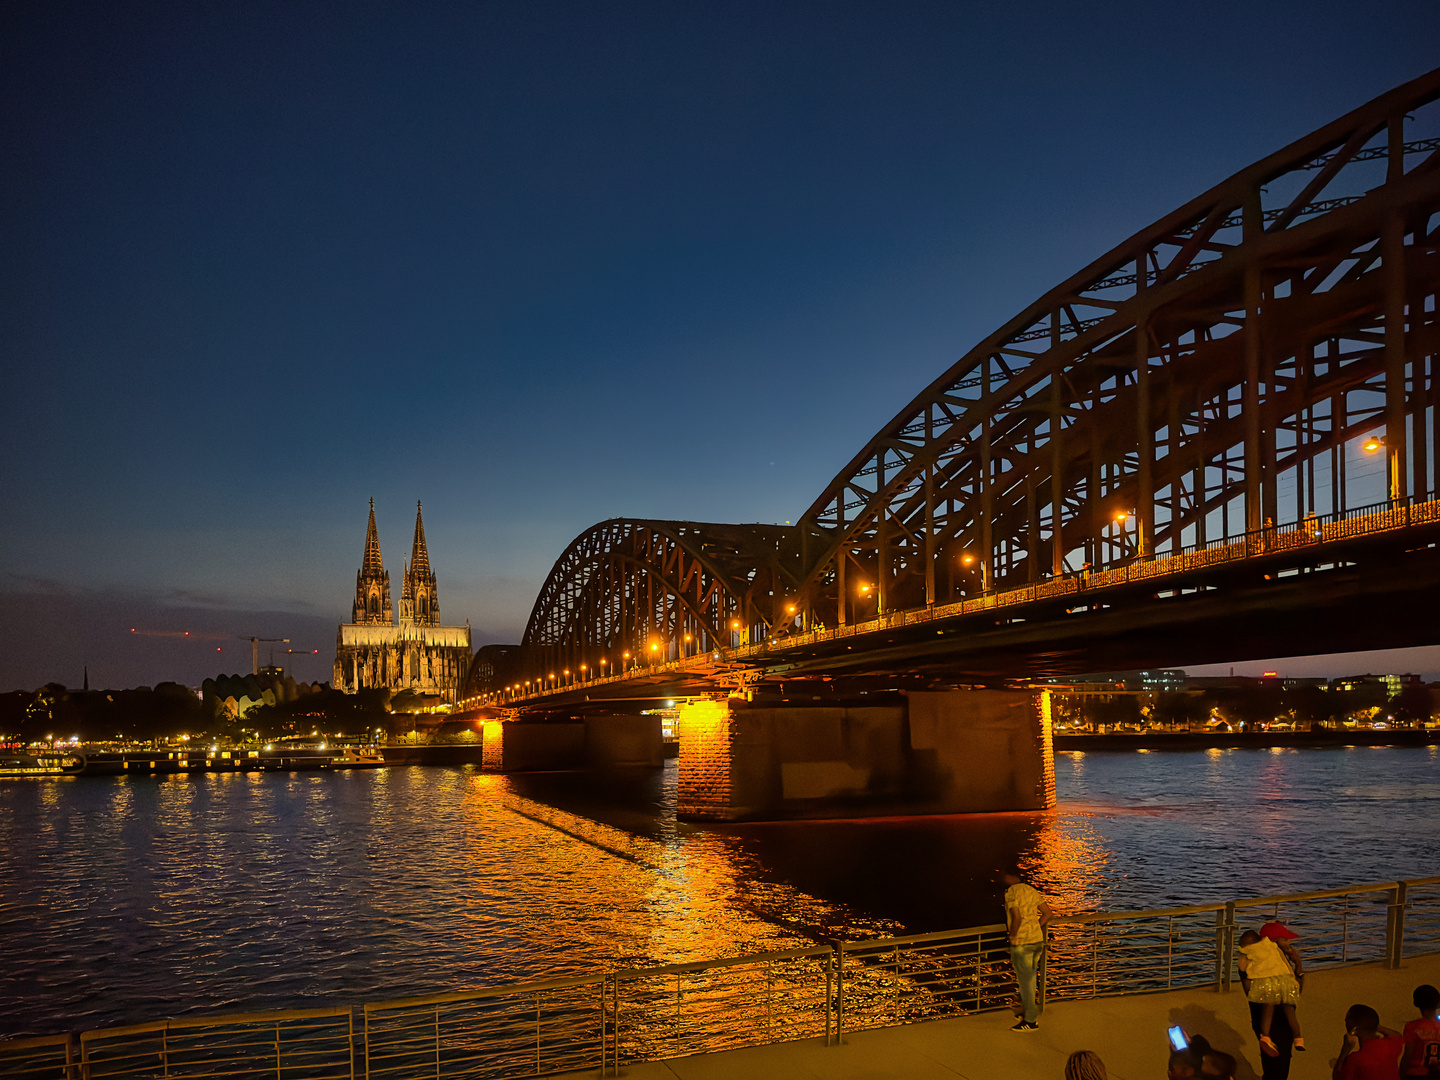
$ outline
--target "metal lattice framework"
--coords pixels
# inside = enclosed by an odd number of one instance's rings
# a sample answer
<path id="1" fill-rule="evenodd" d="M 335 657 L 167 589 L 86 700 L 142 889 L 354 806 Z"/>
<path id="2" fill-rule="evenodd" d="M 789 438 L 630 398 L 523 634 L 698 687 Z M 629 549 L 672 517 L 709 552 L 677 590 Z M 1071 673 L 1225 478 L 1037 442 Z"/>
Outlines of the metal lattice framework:
<path id="1" fill-rule="evenodd" d="M 523 639 L 529 670 L 544 676 L 543 668 L 605 665 L 616 670 L 627 658 L 662 659 L 702 652 L 740 640 L 761 611 L 768 617 L 775 593 L 794 593 L 804 569 L 794 527 L 613 519 L 594 526 L 577 538 L 556 562 L 538 598 Z"/>
<path id="2" fill-rule="evenodd" d="M 793 528 L 615 520 L 592 527 L 557 561 L 532 613 L 524 644 L 542 648 L 548 664 L 658 640 L 675 653 L 688 632 L 700 649 L 729 642 L 732 622 L 760 636 L 796 623 L 845 622 L 974 593 L 1185 550 L 1279 523 L 1386 499 L 1429 496 L 1436 488 L 1440 269 L 1436 222 L 1440 209 L 1439 69 L 1371 102 L 1242 171 L 1136 235 L 1048 293 L 960 359 L 898 414 L 840 472 Z"/>
<path id="3" fill-rule="evenodd" d="M 1437 260 L 1434 218 L 1440 207 L 1440 139 L 1408 137 L 1440 129 L 1432 104 L 1440 95 L 1439 70 L 1395 90 L 1233 176 L 1130 239 L 1050 292 L 964 356 L 886 425 L 831 483 L 797 523 L 803 532 L 829 539 L 803 582 L 803 608 L 844 620 L 934 602 L 980 588 L 1016 584 L 1160 553 L 1387 496 L 1384 468 L 1366 491 L 1348 490 L 1367 479 L 1355 460 L 1357 438 L 1383 431 L 1391 497 L 1426 494 L 1433 487 Z M 855 580 L 874 584 L 860 600 Z"/>

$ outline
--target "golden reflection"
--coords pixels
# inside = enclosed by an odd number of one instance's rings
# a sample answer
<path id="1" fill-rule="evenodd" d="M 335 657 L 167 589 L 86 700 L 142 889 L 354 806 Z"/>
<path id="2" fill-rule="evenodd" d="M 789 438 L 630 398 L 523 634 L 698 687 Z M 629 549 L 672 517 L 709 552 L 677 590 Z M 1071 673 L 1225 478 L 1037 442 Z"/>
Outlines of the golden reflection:
<path id="1" fill-rule="evenodd" d="M 815 945 L 814 929 L 822 926 L 849 938 L 900 932 L 899 925 L 868 920 L 803 893 L 788 884 L 765 881 L 763 870 L 732 838 L 696 831 L 659 839 L 641 836 L 519 796 L 504 775 L 477 774 L 471 778 L 465 802 L 473 868 L 465 883 L 466 937 L 477 955 L 493 954 L 495 908 L 484 873 L 500 854 L 507 866 L 521 867 L 507 887 L 527 913 L 505 928 L 517 957 L 552 956 L 561 945 L 589 969 L 602 962 L 641 967 Z"/>
<path id="2" fill-rule="evenodd" d="M 1073 913 L 1097 910 L 1101 902 L 1101 885 L 1110 855 L 1108 847 L 1095 830 L 1088 815 L 1046 814 L 1041 820 L 1030 851 L 1019 858 L 1019 866 L 1033 885 L 1055 901 L 1056 907 L 1062 912 Z"/>

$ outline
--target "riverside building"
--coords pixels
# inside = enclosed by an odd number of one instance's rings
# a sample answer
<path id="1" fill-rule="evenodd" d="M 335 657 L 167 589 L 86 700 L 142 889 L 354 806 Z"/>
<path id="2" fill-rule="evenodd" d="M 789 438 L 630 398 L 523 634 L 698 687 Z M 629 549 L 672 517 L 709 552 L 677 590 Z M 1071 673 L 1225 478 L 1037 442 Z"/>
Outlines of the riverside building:
<path id="1" fill-rule="evenodd" d="M 385 688 L 437 695 L 451 705 L 457 701 L 471 660 L 471 632 L 468 620 L 464 626 L 441 626 L 436 575 L 431 571 L 419 502 L 410 559 L 403 571 L 398 623 L 394 617 L 388 572 L 384 569 L 372 498 L 364 554 L 357 578 L 351 624 L 341 624 L 338 629 L 333 686 L 350 694 L 366 688 Z"/>

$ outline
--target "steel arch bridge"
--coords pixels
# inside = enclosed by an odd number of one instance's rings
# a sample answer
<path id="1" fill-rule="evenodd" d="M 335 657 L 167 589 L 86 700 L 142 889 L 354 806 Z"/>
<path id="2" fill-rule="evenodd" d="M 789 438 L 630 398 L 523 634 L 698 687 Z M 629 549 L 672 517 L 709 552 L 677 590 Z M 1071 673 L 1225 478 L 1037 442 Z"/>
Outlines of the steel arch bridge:
<path id="1" fill-rule="evenodd" d="M 1432 499 L 1437 486 L 1437 287 L 1440 283 L 1440 74 L 1438 69 L 1370 102 L 1236 174 L 1133 236 L 1034 302 L 941 374 L 855 455 L 792 527 L 614 520 L 591 528 L 554 564 L 523 638 L 531 671 L 592 664 L 615 649 L 676 654 L 709 649 L 848 623 L 1173 555 L 1367 504 Z"/>
<path id="2" fill-rule="evenodd" d="M 599 523 L 580 535 L 557 561 L 538 597 L 523 642 L 535 676 L 545 678 L 558 667 L 557 677 L 583 670 L 620 670 L 632 659 L 654 660 L 664 647 L 665 659 L 738 643 L 759 612 L 770 614 L 773 596 L 795 592 L 805 568 L 794 527 L 614 519 Z"/>

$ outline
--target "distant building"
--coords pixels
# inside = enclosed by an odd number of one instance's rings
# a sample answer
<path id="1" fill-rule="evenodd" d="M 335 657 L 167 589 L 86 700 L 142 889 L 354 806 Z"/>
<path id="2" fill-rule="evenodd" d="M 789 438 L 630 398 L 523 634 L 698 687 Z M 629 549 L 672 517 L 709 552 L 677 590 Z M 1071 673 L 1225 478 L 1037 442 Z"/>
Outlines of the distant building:
<path id="1" fill-rule="evenodd" d="M 1419 682 L 1418 676 L 1385 675 L 1380 676 L 1368 674 L 1337 677 L 1330 682 L 1331 690 L 1354 691 L 1370 688 L 1383 690 L 1387 696 L 1393 696 L 1408 682 Z"/>
<path id="2" fill-rule="evenodd" d="M 1096 673 L 1073 677 L 1052 679 L 1048 681 L 1083 689 L 1092 683 L 1107 689 L 1154 693 L 1177 692 L 1186 688 L 1186 672 L 1178 669 L 1146 669 L 1140 670 Z"/>
<path id="3" fill-rule="evenodd" d="M 1388 696 L 1394 697 L 1407 687 L 1421 685 L 1421 678 L 1415 674 L 1387 674 L 1382 677 L 1385 683 Z"/>
<path id="4" fill-rule="evenodd" d="M 452 705 L 458 700 L 471 660 L 471 631 L 468 622 L 463 626 L 441 626 L 436 574 L 431 571 L 419 502 L 411 558 L 403 573 L 398 625 L 394 620 L 388 572 L 384 570 L 372 498 L 362 565 L 358 573 L 351 623 L 339 625 L 333 685 L 349 694 L 368 687 L 436 694 Z"/>

